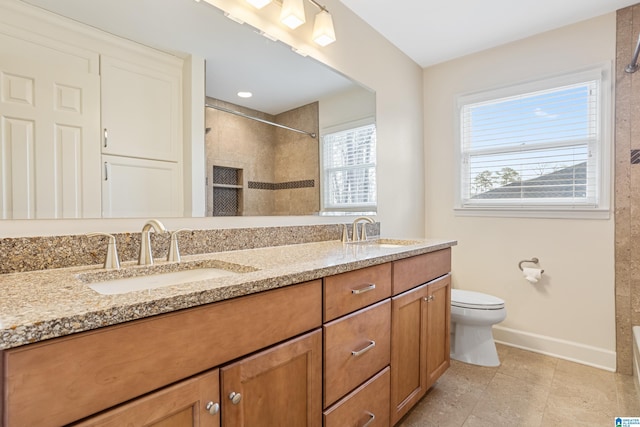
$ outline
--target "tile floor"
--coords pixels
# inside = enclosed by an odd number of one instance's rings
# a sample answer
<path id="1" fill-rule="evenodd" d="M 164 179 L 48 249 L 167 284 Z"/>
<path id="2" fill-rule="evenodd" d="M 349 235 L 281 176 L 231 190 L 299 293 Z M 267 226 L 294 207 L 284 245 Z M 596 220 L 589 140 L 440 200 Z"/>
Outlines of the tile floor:
<path id="1" fill-rule="evenodd" d="M 614 417 L 640 417 L 640 404 L 633 377 L 606 371 L 507 346 L 497 345 L 502 365 L 495 368 L 481 367 L 453 361 L 451 367 L 431 389 L 425 397 L 399 422 L 398 427 L 414 427 L 437 426 L 441 427 L 554 426 L 615 426 Z"/>

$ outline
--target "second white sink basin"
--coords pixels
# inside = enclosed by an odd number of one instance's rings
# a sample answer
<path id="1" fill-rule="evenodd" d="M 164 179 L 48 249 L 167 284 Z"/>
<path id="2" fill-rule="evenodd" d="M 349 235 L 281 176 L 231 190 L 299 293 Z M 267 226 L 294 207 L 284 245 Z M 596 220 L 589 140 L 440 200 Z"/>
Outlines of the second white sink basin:
<path id="1" fill-rule="evenodd" d="M 101 294 L 107 295 L 120 294 L 136 291 L 152 289 L 168 286 L 210 279 L 219 277 L 235 275 L 240 273 L 218 268 L 195 268 L 197 269 L 184 270 L 158 274 L 138 276 L 112 280 L 88 284 L 90 288 Z"/>

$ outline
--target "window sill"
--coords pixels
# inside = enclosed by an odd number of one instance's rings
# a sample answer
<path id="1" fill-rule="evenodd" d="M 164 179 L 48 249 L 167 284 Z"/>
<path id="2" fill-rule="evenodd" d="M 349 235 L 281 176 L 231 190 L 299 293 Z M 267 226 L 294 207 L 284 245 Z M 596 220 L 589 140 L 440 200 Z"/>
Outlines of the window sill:
<path id="1" fill-rule="evenodd" d="M 454 212 L 456 216 L 482 217 L 519 218 L 566 219 L 610 219 L 612 212 L 608 209 L 558 209 L 544 208 L 536 209 L 532 208 L 528 209 L 490 208 L 468 208 L 454 208 Z"/>

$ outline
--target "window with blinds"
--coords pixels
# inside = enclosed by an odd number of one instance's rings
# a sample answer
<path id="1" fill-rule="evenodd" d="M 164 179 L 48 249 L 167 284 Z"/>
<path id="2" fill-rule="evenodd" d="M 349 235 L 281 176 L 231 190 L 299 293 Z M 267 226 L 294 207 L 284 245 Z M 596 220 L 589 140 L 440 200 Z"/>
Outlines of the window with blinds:
<path id="1" fill-rule="evenodd" d="M 497 91 L 459 97 L 460 143 L 460 209 L 571 209 L 590 210 L 608 208 L 608 201 L 603 203 L 605 196 L 602 164 L 605 160 L 603 130 L 603 70 L 588 72 Z"/>
<path id="2" fill-rule="evenodd" d="M 370 211 L 376 207 L 376 131 L 375 124 L 364 125 L 326 134 L 322 137 L 323 193 L 323 211 L 358 211 L 363 210 Z"/>

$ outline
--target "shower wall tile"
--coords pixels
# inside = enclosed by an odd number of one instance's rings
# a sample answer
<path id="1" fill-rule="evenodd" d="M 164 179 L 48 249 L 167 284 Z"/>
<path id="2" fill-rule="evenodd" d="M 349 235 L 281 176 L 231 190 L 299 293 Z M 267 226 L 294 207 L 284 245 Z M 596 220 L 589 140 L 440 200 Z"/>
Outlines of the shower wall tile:
<path id="1" fill-rule="evenodd" d="M 618 372 L 632 374 L 632 325 L 640 325 L 640 245 L 634 244 L 640 237 L 640 166 L 631 164 L 631 150 L 640 150 L 640 73 L 632 74 L 626 73 L 624 69 L 633 55 L 640 30 L 640 4 L 617 11 L 616 47 L 615 100 L 615 223 L 616 315 L 616 346 Z"/>

